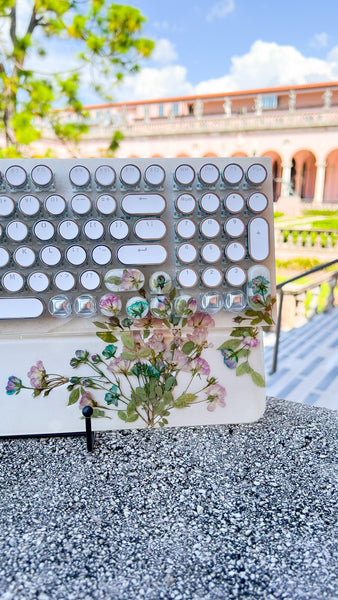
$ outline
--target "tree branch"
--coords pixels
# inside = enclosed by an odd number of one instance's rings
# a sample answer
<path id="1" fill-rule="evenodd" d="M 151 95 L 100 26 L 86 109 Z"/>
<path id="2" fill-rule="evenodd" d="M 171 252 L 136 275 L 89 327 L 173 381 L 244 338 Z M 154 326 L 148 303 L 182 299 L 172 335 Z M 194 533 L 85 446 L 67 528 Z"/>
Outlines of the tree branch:
<path id="1" fill-rule="evenodd" d="M 26 33 L 26 35 L 31 35 L 36 27 L 39 23 L 39 19 L 35 18 L 37 17 L 35 2 L 34 3 L 30 20 Z"/>
<path id="2" fill-rule="evenodd" d="M 10 12 L 10 36 L 13 46 L 15 46 L 17 41 L 16 34 L 16 4 L 14 4 Z"/>

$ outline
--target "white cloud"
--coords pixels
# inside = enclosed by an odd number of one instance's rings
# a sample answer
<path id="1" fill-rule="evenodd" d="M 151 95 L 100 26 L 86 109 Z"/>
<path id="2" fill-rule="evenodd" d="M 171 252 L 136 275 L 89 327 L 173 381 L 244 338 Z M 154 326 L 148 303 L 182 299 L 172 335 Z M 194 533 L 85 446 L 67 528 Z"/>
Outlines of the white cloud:
<path id="1" fill-rule="evenodd" d="M 165 38 L 160 38 L 156 43 L 155 49 L 152 55 L 153 60 L 164 65 L 170 63 L 174 62 L 178 57 L 177 53 L 174 46 L 171 41 Z"/>
<path id="2" fill-rule="evenodd" d="M 310 46 L 314 47 L 315 48 L 322 48 L 327 47 L 328 43 L 328 34 L 324 32 L 316 34 L 315 34 L 310 42 Z"/>
<path id="3" fill-rule="evenodd" d="M 227 15 L 234 11 L 235 7 L 234 0 L 220 0 L 214 4 L 211 8 L 206 17 L 207 21 L 211 21 L 215 19 L 222 19 L 227 17 Z"/>
<path id="4" fill-rule="evenodd" d="M 143 68 L 136 76 L 126 76 L 124 83 L 120 90 L 116 90 L 116 99 L 121 101 L 126 100 L 152 99 L 173 96 L 189 95 L 193 93 L 194 89 L 192 85 L 187 80 L 187 72 L 186 68 L 180 65 L 169 65 L 160 69 L 150 68 Z"/>

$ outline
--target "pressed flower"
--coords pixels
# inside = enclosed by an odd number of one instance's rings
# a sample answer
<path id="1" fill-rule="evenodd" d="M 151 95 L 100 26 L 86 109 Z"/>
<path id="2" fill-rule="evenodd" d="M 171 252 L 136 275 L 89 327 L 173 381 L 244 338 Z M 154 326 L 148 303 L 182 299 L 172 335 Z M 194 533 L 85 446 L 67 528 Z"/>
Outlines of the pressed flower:
<path id="1" fill-rule="evenodd" d="M 226 391 L 224 387 L 217 383 L 210 386 L 207 391 L 207 397 L 208 403 L 207 410 L 211 412 L 215 410 L 217 404 L 222 407 L 226 406 L 225 405 L 225 399 Z"/>
<path id="2" fill-rule="evenodd" d="M 109 345 L 108 344 L 102 352 L 102 355 L 106 358 L 108 359 L 114 357 L 116 353 L 117 349 L 117 346 L 115 346 L 112 344 Z"/>
<path id="3" fill-rule="evenodd" d="M 80 410 L 87 406 L 91 406 L 91 407 L 95 406 L 95 401 L 91 393 L 89 392 L 85 392 L 81 397 L 79 402 L 79 406 Z"/>
<path id="4" fill-rule="evenodd" d="M 159 332 L 155 332 L 152 336 L 147 339 L 147 343 L 145 345 L 146 347 L 151 349 L 152 350 L 156 353 L 160 353 L 164 351 L 166 349 L 166 345 L 163 334 Z"/>
<path id="5" fill-rule="evenodd" d="M 206 360 L 201 357 L 197 357 L 190 362 L 190 366 L 191 370 L 202 375 L 209 376 L 210 372 L 210 368 L 209 364 Z"/>
<path id="6" fill-rule="evenodd" d="M 107 367 L 108 370 L 114 373 L 119 373 L 124 374 L 128 372 L 130 367 L 130 361 L 127 360 L 121 357 L 117 357 L 110 361 Z"/>
<path id="7" fill-rule="evenodd" d="M 106 294 L 100 299 L 99 304 L 99 308 L 102 313 L 107 316 L 116 315 L 120 312 L 122 307 L 122 303 L 119 297 L 114 294 Z"/>
<path id="8" fill-rule="evenodd" d="M 113 404 L 116 406 L 118 405 L 118 401 L 120 397 L 118 385 L 113 385 L 110 389 L 105 395 L 105 401 L 108 405 Z"/>
<path id="9" fill-rule="evenodd" d="M 143 286 L 145 279 L 143 274 L 139 270 L 135 269 L 125 269 L 122 276 L 121 281 L 121 288 L 125 291 L 139 290 Z"/>
<path id="10" fill-rule="evenodd" d="M 42 389 L 45 385 L 46 370 L 42 362 L 43 361 L 37 361 L 36 365 L 32 366 L 27 374 L 30 380 L 31 386 L 35 388 L 36 389 Z"/>
<path id="11" fill-rule="evenodd" d="M 215 326 L 215 322 L 213 318 L 208 314 L 206 313 L 198 312 L 189 318 L 187 324 L 189 327 L 200 328 L 214 327 Z"/>
<path id="12" fill-rule="evenodd" d="M 228 368 L 232 369 L 236 367 L 238 362 L 238 359 L 236 355 L 233 351 L 225 349 L 221 350 L 221 355 L 222 353 L 224 363 Z"/>
<path id="13" fill-rule="evenodd" d="M 188 333 L 187 335 L 187 339 L 194 342 L 196 344 L 201 346 L 205 346 L 207 343 L 208 332 L 206 328 L 199 328 L 195 327 L 192 333 Z"/>
<path id="14" fill-rule="evenodd" d="M 19 394 L 19 393 L 22 388 L 22 380 L 15 376 L 11 376 L 8 380 L 6 388 L 6 393 L 9 395 L 15 395 Z"/>
<path id="15" fill-rule="evenodd" d="M 259 345 L 259 341 L 257 338 L 253 337 L 244 337 L 242 341 L 247 347 L 253 348 L 258 346 Z"/>

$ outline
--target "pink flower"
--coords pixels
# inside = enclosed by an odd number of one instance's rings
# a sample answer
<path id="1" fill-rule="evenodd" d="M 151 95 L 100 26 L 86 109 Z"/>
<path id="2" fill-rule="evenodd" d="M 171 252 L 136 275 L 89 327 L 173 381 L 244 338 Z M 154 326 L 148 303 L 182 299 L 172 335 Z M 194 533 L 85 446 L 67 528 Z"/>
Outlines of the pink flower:
<path id="1" fill-rule="evenodd" d="M 262 299 L 260 295 L 259 294 L 255 294 L 251 297 L 250 302 L 255 303 L 261 303 L 262 301 Z"/>
<path id="2" fill-rule="evenodd" d="M 130 361 L 126 360 L 121 357 L 117 357 L 117 358 L 112 359 L 109 363 L 107 367 L 108 370 L 114 373 L 120 373 L 124 374 L 128 372 L 130 367 Z"/>
<path id="3" fill-rule="evenodd" d="M 139 270 L 135 269 L 125 269 L 122 276 L 121 281 L 121 288 L 125 291 L 135 290 L 139 290 L 143 286 L 144 282 L 144 276 Z"/>
<path id="4" fill-rule="evenodd" d="M 241 341 L 248 347 L 249 347 L 253 348 L 259 345 L 259 341 L 257 338 L 253 337 L 246 337 Z"/>
<path id="5" fill-rule="evenodd" d="M 141 319 L 135 320 L 133 324 L 134 327 L 145 329 L 155 328 L 159 328 L 163 327 L 163 323 L 162 319 L 154 317 L 149 314 L 148 316 Z"/>
<path id="6" fill-rule="evenodd" d="M 200 328 L 214 327 L 215 325 L 215 321 L 209 314 L 205 313 L 198 312 L 188 319 L 187 324 L 189 327 Z"/>
<path id="7" fill-rule="evenodd" d="M 173 355 L 170 351 L 165 353 L 164 357 L 174 368 L 180 370 L 184 370 L 187 368 L 188 364 L 188 358 L 186 354 L 182 351 L 179 349 L 175 349 L 173 353 Z"/>
<path id="8" fill-rule="evenodd" d="M 95 402 L 93 397 L 90 392 L 84 392 L 86 393 L 82 394 L 79 404 L 79 408 L 81 411 L 84 407 L 88 406 L 92 406 L 91 407 L 95 406 Z"/>
<path id="9" fill-rule="evenodd" d="M 144 345 L 157 353 L 159 353 L 163 352 L 166 348 L 166 346 L 164 336 L 161 332 L 157 332 L 155 331 L 152 336 L 148 338 L 147 343 Z"/>
<path id="10" fill-rule="evenodd" d="M 207 361 L 201 357 L 197 357 L 190 362 L 190 368 L 197 373 L 199 373 L 202 375 L 209 376 L 210 374 L 210 367 Z"/>
<path id="11" fill-rule="evenodd" d="M 211 412 L 215 410 L 217 404 L 223 407 L 225 406 L 225 402 L 224 397 L 225 399 L 226 392 L 225 388 L 217 383 L 210 386 L 207 391 L 208 396 L 207 397 L 208 402 L 207 410 Z"/>
<path id="12" fill-rule="evenodd" d="M 119 297 L 113 294 L 106 294 L 100 299 L 99 304 L 100 311 L 105 315 L 109 316 L 118 314 L 121 310 L 122 306 L 122 303 Z"/>
<path id="13" fill-rule="evenodd" d="M 36 365 L 33 365 L 27 374 L 30 380 L 31 386 L 37 389 L 43 389 L 45 382 L 46 373 L 45 368 L 42 361 L 37 361 Z"/>
<path id="14" fill-rule="evenodd" d="M 207 343 L 208 332 L 206 328 L 201 328 L 195 327 L 192 333 L 188 333 L 187 335 L 187 339 L 194 342 L 195 344 L 203 346 Z"/>

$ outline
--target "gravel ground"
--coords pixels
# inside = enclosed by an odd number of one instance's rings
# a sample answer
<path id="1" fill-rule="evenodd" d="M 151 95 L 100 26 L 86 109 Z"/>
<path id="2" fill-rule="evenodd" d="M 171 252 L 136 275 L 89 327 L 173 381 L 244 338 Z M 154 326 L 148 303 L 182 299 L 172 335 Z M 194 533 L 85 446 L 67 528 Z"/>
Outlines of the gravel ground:
<path id="1" fill-rule="evenodd" d="M 97 436 L 94 453 L 88 455 L 83 437 L 0 440 L 1 503 L 0 576 L 0 600 L 79 600 L 106 599 L 227 600 L 238 599 L 337 600 L 338 583 L 335 573 L 337 550 L 335 534 L 335 412 L 269 398 L 267 412 L 259 422 L 248 425 L 195 427 L 170 430 L 103 433 Z"/>

